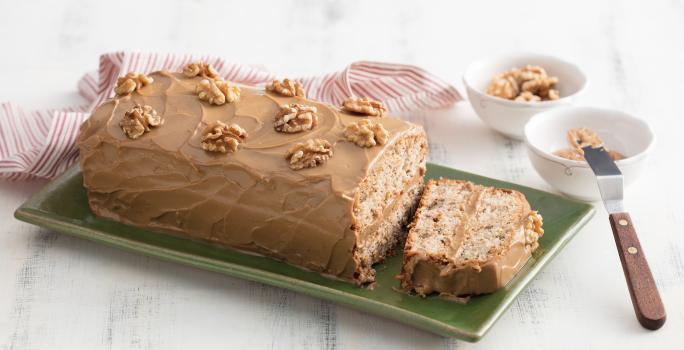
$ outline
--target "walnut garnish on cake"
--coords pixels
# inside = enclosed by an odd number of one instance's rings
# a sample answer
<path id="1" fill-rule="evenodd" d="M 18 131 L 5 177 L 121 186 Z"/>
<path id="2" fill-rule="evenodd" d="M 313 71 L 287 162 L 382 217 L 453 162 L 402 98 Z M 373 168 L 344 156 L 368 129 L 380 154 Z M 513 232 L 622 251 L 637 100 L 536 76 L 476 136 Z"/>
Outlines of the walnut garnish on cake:
<path id="1" fill-rule="evenodd" d="M 369 119 L 361 119 L 363 120 L 350 124 L 345 128 L 344 135 L 347 140 L 354 143 L 358 146 L 363 147 L 372 147 L 378 145 L 383 145 L 389 140 L 389 134 L 382 124 L 373 122 Z"/>
<path id="2" fill-rule="evenodd" d="M 200 100 L 204 100 L 211 104 L 218 105 L 222 105 L 226 103 L 231 103 L 239 99 L 240 95 L 240 91 L 239 87 L 222 80 L 202 79 L 196 87 L 196 92 Z"/>
<path id="3" fill-rule="evenodd" d="M 231 152 L 236 152 L 240 143 L 243 143 L 247 136 L 247 132 L 241 127 L 235 123 L 228 125 L 220 121 L 216 121 L 204 129 L 203 133 L 201 145 L 204 151 L 226 153 Z"/>
<path id="4" fill-rule="evenodd" d="M 280 110 L 275 118 L 274 127 L 276 131 L 286 133 L 295 133 L 310 130 L 318 124 L 317 108 L 314 106 L 299 104 L 288 104 L 280 106 Z"/>
<path id="5" fill-rule="evenodd" d="M 538 239 L 544 234 L 543 223 L 543 219 L 541 215 L 540 216 L 537 210 L 532 210 L 528 216 L 527 221 L 524 228 L 525 232 L 525 236 L 526 244 L 531 247 L 532 250 L 536 250 L 539 246 Z"/>
<path id="6" fill-rule="evenodd" d="M 382 102 L 365 97 L 359 98 L 349 98 L 344 100 L 342 104 L 342 109 L 349 112 L 366 115 L 368 116 L 383 117 L 387 109 L 383 106 Z"/>
<path id="7" fill-rule="evenodd" d="M 143 87 L 152 83 L 154 79 L 146 75 L 141 73 L 130 72 L 122 77 L 118 78 L 115 88 L 116 95 L 121 96 L 127 95 Z"/>
<path id="8" fill-rule="evenodd" d="M 211 79 L 216 79 L 218 75 L 217 71 L 209 64 L 202 61 L 197 61 L 199 62 L 194 62 L 187 65 L 183 68 L 182 72 L 186 77 L 191 78 L 196 76 L 200 76 L 204 78 Z"/>
<path id="9" fill-rule="evenodd" d="M 290 80 L 286 78 L 281 81 L 279 80 L 273 80 L 272 83 L 266 86 L 266 90 L 277 93 L 283 96 L 290 97 L 306 97 L 305 92 L 302 86 L 299 82 Z"/>
<path id="10" fill-rule="evenodd" d="M 131 139 L 137 139 L 145 133 L 150 131 L 152 127 L 156 127 L 162 125 L 164 121 L 162 117 L 158 115 L 155 109 L 148 105 L 144 105 L 136 104 L 133 108 L 125 112 L 124 116 L 121 120 L 119 124 L 126 136 Z"/>
<path id="11" fill-rule="evenodd" d="M 288 160 L 290 168 L 294 170 L 299 170 L 305 168 L 312 168 L 324 164 L 333 155 L 332 146 L 327 140 L 316 138 L 318 139 L 310 139 L 303 143 L 298 143 L 287 151 L 286 158 Z"/>
<path id="12" fill-rule="evenodd" d="M 510 100 L 522 102 L 534 102 L 560 99 L 559 91 L 555 87 L 558 82 L 558 78 L 553 76 L 549 76 L 543 67 L 527 65 L 521 69 L 514 68 L 502 73 L 495 75 L 487 89 L 487 94 Z"/>

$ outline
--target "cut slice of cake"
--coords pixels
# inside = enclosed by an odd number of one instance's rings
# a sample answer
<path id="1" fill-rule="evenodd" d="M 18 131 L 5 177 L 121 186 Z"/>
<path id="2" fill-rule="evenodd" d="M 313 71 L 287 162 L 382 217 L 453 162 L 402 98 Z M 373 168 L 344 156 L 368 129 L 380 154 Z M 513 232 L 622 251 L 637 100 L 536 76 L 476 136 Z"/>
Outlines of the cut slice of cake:
<path id="1" fill-rule="evenodd" d="M 404 251 L 402 273 L 398 276 L 404 288 L 424 296 L 434 292 L 456 296 L 490 293 L 506 285 L 527 261 L 538 245 L 537 240 L 543 233 L 541 216 L 531 209 L 524 195 L 514 190 L 480 186 L 467 181 L 440 179 L 428 181 L 410 228 Z"/>

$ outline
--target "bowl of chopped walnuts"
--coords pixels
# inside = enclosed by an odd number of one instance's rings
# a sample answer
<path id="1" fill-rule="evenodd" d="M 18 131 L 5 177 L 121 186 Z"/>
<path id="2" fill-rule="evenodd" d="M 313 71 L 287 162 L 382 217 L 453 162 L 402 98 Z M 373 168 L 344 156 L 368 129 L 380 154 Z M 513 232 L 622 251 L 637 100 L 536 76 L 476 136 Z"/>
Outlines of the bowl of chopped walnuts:
<path id="1" fill-rule="evenodd" d="M 504 55 L 478 61 L 472 64 L 466 71 L 463 78 L 469 100 L 476 114 L 491 128 L 513 139 L 522 140 L 524 127 L 527 122 L 533 115 L 556 107 L 573 105 L 588 83 L 584 73 L 574 64 L 553 56 L 528 53 L 517 53 Z"/>

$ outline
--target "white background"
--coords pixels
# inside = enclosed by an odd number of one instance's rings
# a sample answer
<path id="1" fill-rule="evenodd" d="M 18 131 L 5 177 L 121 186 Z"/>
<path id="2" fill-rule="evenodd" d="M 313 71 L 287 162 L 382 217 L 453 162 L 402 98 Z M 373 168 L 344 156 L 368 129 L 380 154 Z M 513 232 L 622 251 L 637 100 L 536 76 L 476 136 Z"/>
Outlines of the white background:
<path id="1" fill-rule="evenodd" d="M 659 140 L 645 176 L 626 192 L 627 202 L 668 311 L 668 323 L 656 333 L 642 329 L 635 319 L 605 212 L 597 204 L 598 214 L 536 279 L 480 343 L 470 344 L 437 336 L 397 323 L 291 292 L 136 255 L 39 229 L 12 219 L 13 210 L 45 182 L 19 183 L 0 182 L 0 348 L 5 349 L 189 349 L 193 348 L 382 349 L 524 348 L 529 349 L 684 348 L 684 189 L 682 185 L 684 50 L 684 4 L 678 1 L 450 1 L 440 2 L 418 1 L 222 1 L 154 2 L 132 1 L 0 1 L 0 100 L 16 102 L 27 108 L 57 107 L 83 103 L 74 86 L 83 72 L 96 68 L 99 53 L 117 50 L 166 51 L 216 54 L 233 61 L 263 65 L 274 72 L 295 76 L 337 71 L 354 60 L 367 59 L 416 64 L 442 77 L 463 91 L 460 76 L 474 59 L 512 50 L 531 50 L 560 56 L 581 65 L 592 82 L 582 104 L 619 108 L 649 120 Z M 424 123 L 431 139 L 430 161 L 542 189 L 551 190 L 531 168 L 521 143 L 506 139 L 486 129 L 465 102 L 448 111 L 413 115 Z"/>

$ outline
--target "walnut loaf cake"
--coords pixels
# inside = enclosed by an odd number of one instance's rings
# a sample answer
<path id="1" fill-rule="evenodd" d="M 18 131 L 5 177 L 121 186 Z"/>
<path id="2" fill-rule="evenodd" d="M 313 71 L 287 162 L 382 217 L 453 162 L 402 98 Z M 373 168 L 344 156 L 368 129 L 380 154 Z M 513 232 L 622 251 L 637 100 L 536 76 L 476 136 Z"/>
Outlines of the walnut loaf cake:
<path id="1" fill-rule="evenodd" d="M 78 142 L 81 154 L 80 162 L 91 209 L 96 215 L 147 229 L 184 236 L 274 258 L 330 276 L 362 284 L 374 281 L 373 264 L 380 261 L 405 239 L 407 225 L 422 191 L 427 145 L 425 133 L 420 126 L 396 118 L 384 117 L 385 108 L 379 102 L 363 98 L 346 100 L 340 108 L 307 99 L 301 84 L 289 80 L 275 81 L 265 89 L 237 86 L 218 78 L 211 67 L 202 63 L 192 63 L 181 72 L 158 71 L 148 75 L 132 73 L 118 79 L 115 97 L 104 102 L 82 126 Z"/>
<path id="2" fill-rule="evenodd" d="M 403 288 L 414 291 L 423 296 L 434 292 L 454 296 L 474 295 L 492 292 L 506 285 L 526 262 L 538 245 L 537 240 L 543 233 L 541 217 L 536 211 L 532 211 L 529 204 L 523 194 L 512 190 L 480 186 L 466 181 L 439 179 L 428 182 L 410 228 L 404 252 L 402 272 L 399 276 Z"/>

